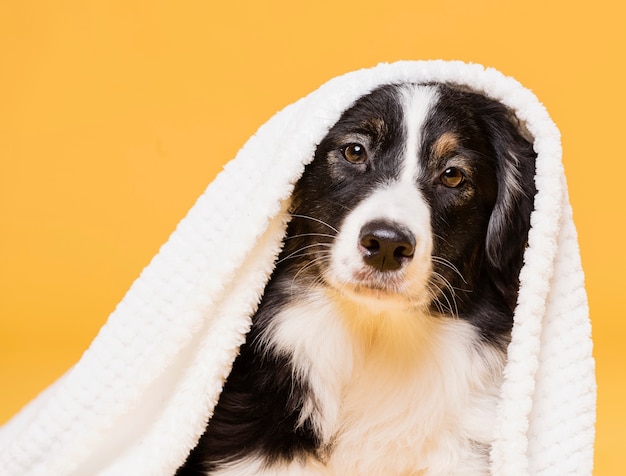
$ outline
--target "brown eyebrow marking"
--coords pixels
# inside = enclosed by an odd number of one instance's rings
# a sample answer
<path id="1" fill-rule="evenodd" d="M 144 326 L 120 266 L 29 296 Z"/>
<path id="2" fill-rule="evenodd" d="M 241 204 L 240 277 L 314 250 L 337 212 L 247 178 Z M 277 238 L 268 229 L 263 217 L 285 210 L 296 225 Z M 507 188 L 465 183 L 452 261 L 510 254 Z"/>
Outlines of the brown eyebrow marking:
<path id="1" fill-rule="evenodd" d="M 364 128 L 365 128 L 377 135 L 379 138 L 387 133 L 387 125 L 385 121 L 381 118 L 377 117 L 373 117 L 365 120 L 362 124 Z"/>
<path id="2" fill-rule="evenodd" d="M 432 147 L 432 151 L 435 157 L 439 157 L 442 158 L 449 154 L 453 151 L 458 148 L 459 142 L 457 134 L 450 132 L 445 132 L 440 135 L 434 143 Z"/>

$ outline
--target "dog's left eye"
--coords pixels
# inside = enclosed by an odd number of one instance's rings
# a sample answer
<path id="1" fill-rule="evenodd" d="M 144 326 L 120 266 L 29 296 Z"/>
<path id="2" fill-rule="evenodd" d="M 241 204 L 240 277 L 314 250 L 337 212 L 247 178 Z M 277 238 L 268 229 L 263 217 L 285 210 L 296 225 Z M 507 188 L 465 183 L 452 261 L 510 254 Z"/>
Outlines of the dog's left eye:
<path id="1" fill-rule="evenodd" d="M 362 144 L 356 143 L 352 143 L 345 146 L 340 149 L 344 158 L 349 162 L 355 164 L 360 164 L 364 163 L 367 159 L 367 153 L 366 148 Z"/>
<path id="2" fill-rule="evenodd" d="M 450 167 L 443 172 L 440 177 L 441 183 L 447 187 L 452 188 L 458 187 L 463 184 L 465 180 L 465 176 L 461 170 L 454 167 Z"/>

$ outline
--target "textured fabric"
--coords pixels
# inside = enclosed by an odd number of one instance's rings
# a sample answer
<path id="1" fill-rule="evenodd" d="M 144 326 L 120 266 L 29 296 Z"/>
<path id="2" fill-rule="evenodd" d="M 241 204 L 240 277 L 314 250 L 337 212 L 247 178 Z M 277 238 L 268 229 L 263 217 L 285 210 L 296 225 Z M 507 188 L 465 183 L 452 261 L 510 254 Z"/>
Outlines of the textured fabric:
<path id="1" fill-rule="evenodd" d="M 595 412 L 595 381 L 586 292 L 561 158 L 560 133 L 533 93 L 495 70 L 458 62 L 431 61 L 384 64 L 335 78 L 311 94 L 284 109 L 263 125 L 202 195 L 124 297 L 78 363 L 0 430 L 0 475 L 171 475 L 182 462 L 205 428 L 270 274 L 284 234 L 291 192 L 306 163 L 312 159 L 316 145 L 349 105 L 376 87 L 386 83 L 441 81 L 464 85 L 504 103 L 513 110 L 532 136 L 537 158 L 537 191 L 513 332 L 498 411 L 497 438 L 492 451 L 492 472 L 496 475 L 590 475 L 592 470 Z"/>

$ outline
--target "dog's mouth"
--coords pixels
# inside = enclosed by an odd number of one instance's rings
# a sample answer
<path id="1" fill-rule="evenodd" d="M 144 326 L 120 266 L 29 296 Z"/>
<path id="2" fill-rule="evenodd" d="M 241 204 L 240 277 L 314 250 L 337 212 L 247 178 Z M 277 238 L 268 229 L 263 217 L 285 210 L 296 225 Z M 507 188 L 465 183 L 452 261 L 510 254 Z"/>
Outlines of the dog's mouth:
<path id="1" fill-rule="evenodd" d="M 424 308 L 429 304 L 428 294 L 425 287 L 411 278 L 405 270 L 401 270 L 391 273 L 373 272 L 369 269 L 362 269 L 352 274 L 352 279 L 342 282 L 329 282 L 329 285 L 343 296 L 358 303 L 364 304 L 369 307 L 382 308 Z"/>
<path id="2" fill-rule="evenodd" d="M 407 282 L 406 272 L 402 270 L 391 272 L 381 272 L 374 270 L 369 267 L 363 267 L 353 272 L 352 277 L 348 285 L 352 287 L 355 292 L 366 293 L 374 292 L 389 295 L 406 294 Z"/>
<path id="3" fill-rule="evenodd" d="M 405 294 L 392 289 L 379 287 L 373 287 L 366 285 L 357 285 L 347 289 L 347 293 L 348 297 L 355 301 L 365 303 L 370 305 L 375 303 L 377 307 L 384 305 L 391 305 L 395 307 L 400 304 L 406 305 L 413 301 L 405 295 Z"/>
<path id="4" fill-rule="evenodd" d="M 403 297 L 405 293 L 401 290 L 394 286 L 385 285 L 377 282 L 359 282 L 357 283 L 352 283 L 346 287 L 351 293 L 372 298 L 383 299 Z"/>

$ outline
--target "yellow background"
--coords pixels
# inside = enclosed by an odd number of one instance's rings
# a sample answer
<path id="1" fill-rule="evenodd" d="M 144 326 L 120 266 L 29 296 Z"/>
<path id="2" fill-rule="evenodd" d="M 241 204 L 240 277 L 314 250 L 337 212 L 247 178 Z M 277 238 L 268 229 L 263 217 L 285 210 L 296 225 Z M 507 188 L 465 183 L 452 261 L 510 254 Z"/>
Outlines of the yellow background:
<path id="1" fill-rule="evenodd" d="M 586 272 L 593 324 L 599 393 L 595 475 L 623 474 L 626 420 L 624 272 L 626 261 L 623 175 L 626 101 L 624 72 L 626 21 L 621 1 L 572 2 L 568 1 L 368 1 L 170 2 L 153 0 L 81 1 L 5 0 L 0 5 L 0 422 L 4 421 L 76 361 L 129 286 L 213 177 L 252 133 L 276 111 L 339 73 L 398 59 L 459 59 L 494 66 L 532 89 L 544 103 L 563 133 L 564 158 Z"/>

